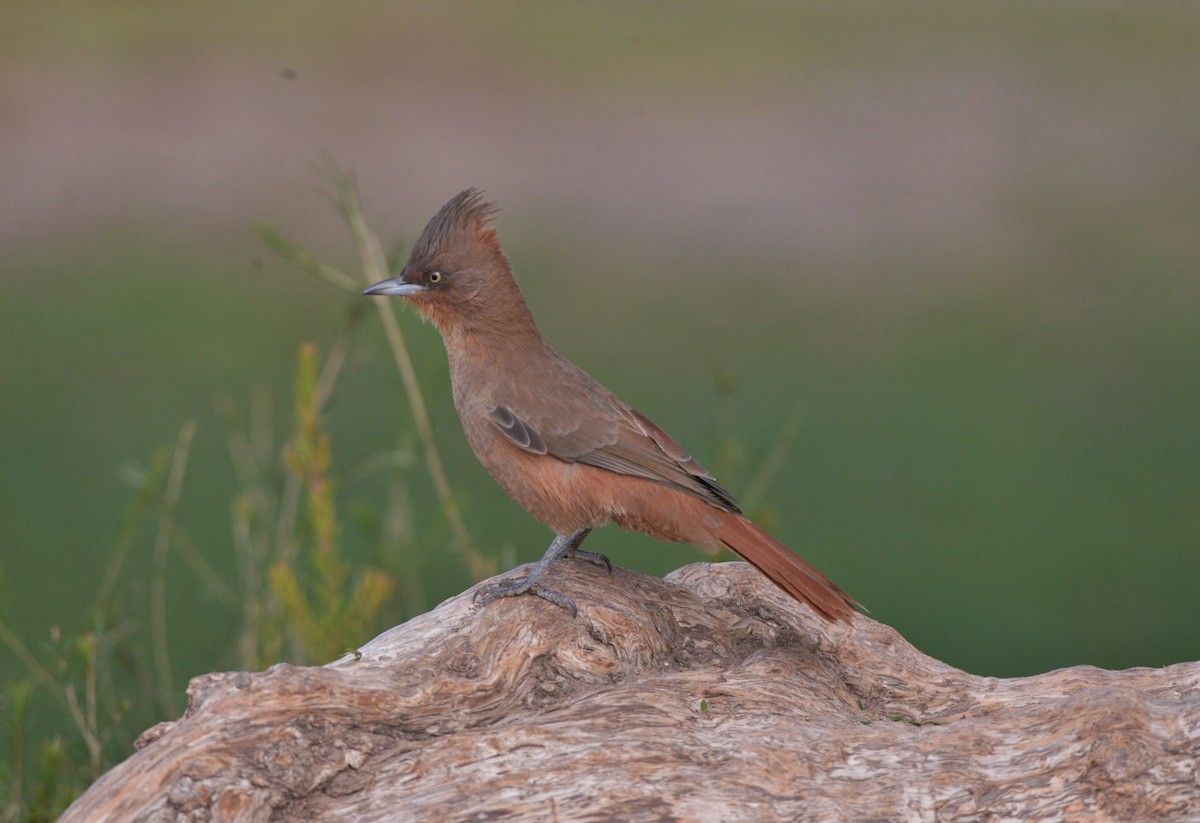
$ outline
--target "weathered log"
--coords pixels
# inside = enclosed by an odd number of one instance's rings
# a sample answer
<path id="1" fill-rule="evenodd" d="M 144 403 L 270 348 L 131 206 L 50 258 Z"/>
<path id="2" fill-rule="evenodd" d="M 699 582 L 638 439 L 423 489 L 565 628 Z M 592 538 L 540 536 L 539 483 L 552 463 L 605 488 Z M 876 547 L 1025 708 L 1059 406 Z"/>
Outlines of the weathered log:
<path id="1" fill-rule="evenodd" d="M 1200 819 L 1200 663 L 1114 672 L 1081 666 L 1027 678 L 999 679 L 970 675 L 919 653 L 891 629 L 861 615 L 852 626 L 826 624 L 742 563 L 690 565 L 661 580 L 617 569 L 611 575 L 586 563 L 559 562 L 554 569 L 554 584 L 580 606 L 578 618 L 536 597 L 517 597 L 475 607 L 468 592 L 380 636 L 353 654 L 321 668 L 278 665 L 265 672 L 212 674 L 191 681 L 186 715 L 144 733 L 135 754 L 100 778 L 65 814 L 63 821 L 298 820 L 798 820 Z"/>

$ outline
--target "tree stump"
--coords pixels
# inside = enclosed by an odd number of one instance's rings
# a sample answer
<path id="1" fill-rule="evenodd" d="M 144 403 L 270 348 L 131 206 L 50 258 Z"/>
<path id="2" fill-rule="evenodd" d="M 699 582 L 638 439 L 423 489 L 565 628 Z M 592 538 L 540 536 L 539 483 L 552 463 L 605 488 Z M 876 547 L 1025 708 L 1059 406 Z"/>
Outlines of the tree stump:
<path id="1" fill-rule="evenodd" d="M 887 626 L 860 615 L 851 626 L 826 624 L 743 563 L 689 565 L 662 580 L 618 569 L 610 574 L 587 563 L 558 562 L 553 584 L 579 604 L 579 617 L 536 597 L 509 598 L 478 608 L 467 592 L 379 636 L 357 652 L 323 667 L 275 666 L 265 672 L 209 674 L 192 680 L 185 716 L 143 733 L 132 756 L 100 778 L 65 814 L 62 821 L 473 820 L 769 821 L 774 820 L 1127 820 L 1200 819 L 1200 663 L 1113 672 L 1082 666 L 1014 680 L 973 676 L 921 654 Z"/>

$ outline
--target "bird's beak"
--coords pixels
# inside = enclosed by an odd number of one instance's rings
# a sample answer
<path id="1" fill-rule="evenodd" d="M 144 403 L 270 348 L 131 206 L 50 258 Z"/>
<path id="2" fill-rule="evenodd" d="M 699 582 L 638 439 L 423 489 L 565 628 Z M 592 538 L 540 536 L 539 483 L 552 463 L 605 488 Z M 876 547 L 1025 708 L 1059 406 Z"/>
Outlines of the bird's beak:
<path id="1" fill-rule="evenodd" d="M 363 290 L 362 294 L 367 295 L 402 296 L 412 296 L 425 291 L 425 287 L 420 285 L 407 282 L 403 279 L 403 274 L 377 283 Z"/>

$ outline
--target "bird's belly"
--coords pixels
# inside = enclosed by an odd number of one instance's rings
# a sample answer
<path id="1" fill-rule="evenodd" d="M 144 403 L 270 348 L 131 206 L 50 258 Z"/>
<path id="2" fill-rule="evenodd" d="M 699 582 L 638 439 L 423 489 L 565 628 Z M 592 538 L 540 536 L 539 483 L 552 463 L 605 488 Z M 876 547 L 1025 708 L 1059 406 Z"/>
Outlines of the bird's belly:
<path id="1" fill-rule="evenodd" d="M 534 455 L 515 449 L 498 461 L 495 454 L 479 454 L 482 463 L 502 488 L 532 515 L 561 534 L 569 534 L 584 528 L 594 528 L 611 521 L 626 529 L 643 532 L 665 541 L 709 545 L 715 515 L 711 506 L 692 496 L 642 478 L 619 474 L 584 464 L 567 462 L 545 455 Z M 502 448 L 508 444 L 497 443 Z"/>
<path id="2" fill-rule="evenodd" d="M 612 519 L 612 501 L 602 488 L 589 473 L 590 467 L 562 461 L 556 458 L 516 451 L 500 460 L 488 460 L 483 453 L 479 455 L 482 463 L 499 485 L 518 503 L 536 518 L 561 534 L 569 534 L 581 529 L 599 526 Z"/>

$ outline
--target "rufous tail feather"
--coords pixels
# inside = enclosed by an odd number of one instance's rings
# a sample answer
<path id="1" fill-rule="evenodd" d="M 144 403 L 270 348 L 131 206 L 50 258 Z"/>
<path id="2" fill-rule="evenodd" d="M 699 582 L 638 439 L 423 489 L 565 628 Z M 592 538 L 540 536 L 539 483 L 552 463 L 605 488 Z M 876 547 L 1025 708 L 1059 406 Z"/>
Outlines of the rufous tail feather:
<path id="1" fill-rule="evenodd" d="M 751 564 L 791 596 L 808 605 L 824 618 L 832 622 L 848 620 L 855 614 L 856 602 L 815 568 L 769 534 L 738 514 L 721 511 L 720 515 L 721 523 L 715 531 L 715 537 L 725 546 Z"/>

